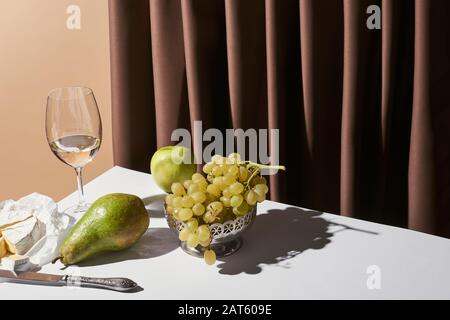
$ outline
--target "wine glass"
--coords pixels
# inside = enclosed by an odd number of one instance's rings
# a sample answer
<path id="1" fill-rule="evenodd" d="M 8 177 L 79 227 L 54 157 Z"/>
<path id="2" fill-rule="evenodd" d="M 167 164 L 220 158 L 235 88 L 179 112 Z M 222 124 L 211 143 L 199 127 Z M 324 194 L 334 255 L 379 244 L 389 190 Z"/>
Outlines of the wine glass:
<path id="1" fill-rule="evenodd" d="M 95 97 L 93 92 L 90 88 L 79 86 L 52 89 L 48 95 L 46 111 L 46 132 L 47 140 L 53 153 L 63 162 L 75 169 L 77 178 L 78 195 L 79 197 L 78 204 L 67 209 L 63 212 L 71 214 L 79 214 L 85 212 L 89 206 L 85 201 L 82 179 L 82 170 L 84 166 L 92 160 L 100 148 L 102 137 L 102 127 L 101 120 Z"/>

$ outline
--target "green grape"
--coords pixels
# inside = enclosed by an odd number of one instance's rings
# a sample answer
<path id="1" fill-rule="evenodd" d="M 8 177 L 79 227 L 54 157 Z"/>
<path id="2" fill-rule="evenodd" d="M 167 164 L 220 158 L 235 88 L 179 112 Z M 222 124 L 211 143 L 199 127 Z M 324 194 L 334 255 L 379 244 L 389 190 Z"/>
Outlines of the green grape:
<path id="1" fill-rule="evenodd" d="M 197 172 L 193 174 L 191 178 L 193 182 L 197 183 L 198 181 L 203 180 L 205 179 L 203 175 Z"/>
<path id="2" fill-rule="evenodd" d="M 259 190 L 263 192 L 265 194 L 267 193 L 269 189 L 268 188 L 266 184 L 260 184 L 262 183 L 258 184 L 254 187 L 255 190 Z"/>
<path id="3" fill-rule="evenodd" d="M 195 192 L 200 191 L 200 186 L 196 183 L 191 183 L 187 189 L 187 193 L 190 195 Z"/>
<path id="4" fill-rule="evenodd" d="M 199 242 L 202 247 L 207 247 L 209 246 L 211 242 L 209 238 L 205 241 L 201 241 Z"/>
<path id="5" fill-rule="evenodd" d="M 193 213 L 191 209 L 187 208 L 182 208 L 180 209 L 179 210 L 179 220 L 184 221 L 189 220 L 193 215 Z"/>
<path id="6" fill-rule="evenodd" d="M 230 192 L 229 187 L 228 187 L 226 188 L 222 191 L 223 196 L 228 197 L 226 198 L 230 198 L 234 195 Z"/>
<path id="7" fill-rule="evenodd" d="M 166 209 L 167 213 L 169 214 L 173 214 L 174 208 L 171 206 L 167 206 Z"/>
<path id="8" fill-rule="evenodd" d="M 182 241 L 186 241 L 188 238 L 191 232 L 186 227 L 182 229 L 179 234 L 179 240 Z"/>
<path id="9" fill-rule="evenodd" d="M 221 177 L 216 177 L 215 181 L 212 183 L 217 184 L 218 187 L 221 191 L 225 189 L 226 187 L 227 189 L 227 185 L 224 183 L 223 176 L 219 176 Z"/>
<path id="10" fill-rule="evenodd" d="M 219 165 L 224 163 L 225 161 L 223 156 L 219 155 L 215 155 L 211 158 L 211 162 L 216 164 L 220 164 Z"/>
<path id="11" fill-rule="evenodd" d="M 239 169 L 239 180 L 240 182 L 244 182 L 248 180 L 249 174 L 248 169 L 244 166 L 240 166 Z"/>
<path id="12" fill-rule="evenodd" d="M 226 187 L 223 182 L 223 178 L 222 176 L 218 176 L 213 179 L 213 183 L 211 183 L 215 185 L 220 189 L 218 190 L 222 190 Z"/>
<path id="13" fill-rule="evenodd" d="M 176 196 L 184 196 L 186 193 L 184 188 L 182 184 L 178 182 L 176 182 L 171 185 L 171 189 L 172 193 Z"/>
<path id="14" fill-rule="evenodd" d="M 215 166 L 211 172 L 212 175 L 216 177 L 222 175 L 223 171 L 221 167 L 222 166 Z"/>
<path id="15" fill-rule="evenodd" d="M 266 179 L 263 177 L 258 175 L 256 176 L 252 179 L 250 184 L 251 186 L 252 187 L 253 187 L 259 184 L 267 184 Z"/>
<path id="16" fill-rule="evenodd" d="M 216 215 L 220 213 L 223 209 L 223 205 L 222 203 L 218 201 L 215 201 L 211 203 L 207 206 L 208 211 L 210 211 L 214 214 Z"/>
<path id="17" fill-rule="evenodd" d="M 204 192 L 198 191 L 191 194 L 191 197 L 195 203 L 202 203 L 206 200 L 206 196 Z"/>
<path id="18" fill-rule="evenodd" d="M 226 184 L 222 183 L 219 187 L 221 191 L 222 191 L 228 187 Z M 222 181 L 223 183 L 223 180 Z"/>
<path id="19" fill-rule="evenodd" d="M 176 220 L 180 220 L 179 215 L 179 209 L 174 209 L 173 212 L 173 216 Z"/>
<path id="20" fill-rule="evenodd" d="M 205 206 L 206 206 L 210 203 L 215 201 L 218 200 L 218 199 L 220 195 L 220 190 L 219 192 L 219 196 L 216 196 L 209 193 L 206 193 L 207 199 L 205 202 Z"/>
<path id="21" fill-rule="evenodd" d="M 259 189 L 252 189 L 254 192 L 256 196 L 258 202 L 260 202 L 264 201 L 266 197 L 264 192 L 263 192 Z"/>
<path id="22" fill-rule="evenodd" d="M 208 185 L 208 181 L 205 179 L 200 181 L 199 180 L 196 184 L 198 185 L 199 189 L 199 191 L 206 192 L 206 189 Z"/>
<path id="23" fill-rule="evenodd" d="M 203 167 L 203 171 L 206 175 L 207 174 L 211 173 L 212 170 L 215 166 L 215 164 L 210 162 L 211 163 L 206 163 Z"/>
<path id="24" fill-rule="evenodd" d="M 215 184 L 219 187 L 223 182 L 223 177 L 221 176 L 216 176 L 218 177 L 214 177 L 212 184 Z"/>
<path id="25" fill-rule="evenodd" d="M 243 200 L 243 199 L 242 195 L 233 195 L 233 196 L 230 201 L 231 206 L 234 207 L 238 207 L 242 204 Z"/>
<path id="26" fill-rule="evenodd" d="M 215 221 L 215 217 L 213 213 L 210 211 L 206 211 L 206 212 L 203 216 L 203 218 L 204 222 L 210 224 L 208 223 L 213 223 Z"/>
<path id="27" fill-rule="evenodd" d="M 220 166 L 222 170 L 222 175 L 225 175 L 228 170 L 229 166 L 228 164 L 224 163 L 225 164 L 221 164 Z"/>
<path id="28" fill-rule="evenodd" d="M 185 229 L 186 227 L 189 231 L 194 232 L 196 231 L 198 226 L 198 222 L 196 218 L 192 218 L 185 222 Z"/>
<path id="29" fill-rule="evenodd" d="M 239 170 L 238 166 L 234 165 L 230 165 L 232 166 L 229 166 L 227 171 L 226 174 L 228 174 L 232 176 L 236 179 L 239 175 Z"/>
<path id="30" fill-rule="evenodd" d="M 250 208 L 250 207 L 246 201 L 243 201 L 241 205 L 238 207 L 233 208 L 233 213 L 237 216 L 243 216 L 249 212 Z"/>
<path id="31" fill-rule="evenodd" d="M 210 184 L 211 182 L 212 184 L 214 177 L 212 174 L 208 174 L 207 176 L 207 180 Z"/>
<path id="32" fill-rule="evenodd" d="M 226 197 L 227 196 L 222 196 L 221 198 L 220 196 L 220 201 L 221 201 L 224 207 L 229 207 L 231 206 L 230 202 L 230 198 Z"/>
<path id="33" fill-rule="evenodd" d="M 232 175 L 227 173 L 227 174 L 223 176 L 222 181 L 222 183 L 226 185 L 227 186 L 228 186 L 235 182 L 236 180 L 235 176 Z"/>
<path id="34" fill-rule="evenodd" d="M 210 237 L 211 234 L 208 226 L 206 225 L 200 225 L 197 230 L 198 237 L 199 241 L 206 241 L 211 238 Z"/>
<path id="35" fill-rule="evenodd" d="M 254 191 L 252 190 L 248 190 L 245 195 L 245 199 L 247 203 L 251 206 L 255 205 L 257 201 L 257 197 Z"/>
<path id="36" fill-rule="evenodd" d="M 230 192 L 234 195 L 237 195 L 243 192 L 244 188 L 244 187 L 241 183 L 237 182 L 235 182 L 229 186 L 229 188 Z"/>
<path id="37" fill-rule="evenodd" d="M 204 211 L 205 213 L 205 208 L 203 204 L 199 203 L 196 203 L 192 208 L 192 210 L 194 214 L 194 215 L 199 216 L 203 215 Z"/>
<path id="38" fill-rule="evenodd" d="M 218 197 L 220 194 L 220 190 L 217 186 L 216 184 L 210 184 L 209 186 L 208 184 L 207 191 L 208 193 L 216 197 Z"/>
<path id="39" fill-rule="evenodd" d="M 169 207 L 172 203 L 172 201 L 175 197 L 176 196 L 172 194 L 168 194 L 165 198 L 165 202 Z"/>
<path id="40" fill-rule="evenodd" d="M 187 239 L 187 243 L 188 247 L 195 248 L 199 243 L 199 239 L 197 233 L 190 233 Z"/>
<path id="41" fill-rule="evenodd" d="M 174 197 L 172 201 L 172 205 L 175 209 L 177 208 L 181 208 L 182 206 L 182 197 L 178 196 Z"/>
<path id="42" fill-rule="evenodd" d="M 188 195 L 187 195 L 182 198 L 182 202 L 181 202 L 183 207 L 186 208 L 192 208 L 193 204 L 194 206 L 194 201 L 192 197 Z"/>
<path id="43" fill-rule="evenodd" d="M 191 180 L 185 180 L 183 183 L 184 188 L 187 190 L 188 190 L 189 186 L 194 182 Z"/>
<path id="44" fill-rule="evenodd" d="M 213 265 L 216 261 L 216 255 L 214 251 L 212 250 L 205 250 L 204 254 L 204 258 L 205 262 L 209 265 Z"/>
<path id="45" fill-rule="evenodd" d="M 238 164 L 241 162 L 241 158 L 239 153 L 232 153 L 228 155 L 227 160 L 229 163 Z"/>

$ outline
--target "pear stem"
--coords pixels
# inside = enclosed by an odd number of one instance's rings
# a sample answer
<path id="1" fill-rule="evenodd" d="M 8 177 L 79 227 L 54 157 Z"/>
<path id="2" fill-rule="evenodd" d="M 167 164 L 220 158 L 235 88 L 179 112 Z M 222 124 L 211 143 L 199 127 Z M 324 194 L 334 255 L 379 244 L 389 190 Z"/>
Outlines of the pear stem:
<path id="1" fill-rule="evenodd" d="M 57 257 L 54 259 L 53 259 L 51 263 L 53 264 L 57 263 L 55 262 L 62 259 L 62 258 L 63 257 L 59 256 Z"/>

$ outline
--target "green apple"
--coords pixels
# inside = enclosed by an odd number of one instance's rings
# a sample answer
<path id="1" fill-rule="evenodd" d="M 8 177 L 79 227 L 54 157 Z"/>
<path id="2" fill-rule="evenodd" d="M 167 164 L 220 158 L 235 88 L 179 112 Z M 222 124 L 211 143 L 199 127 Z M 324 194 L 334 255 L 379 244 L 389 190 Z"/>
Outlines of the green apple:
<path id="1" fill-rule="evenodd" d="M 151 173 L 158 186 L 166 192 L 170 192 L 171 185 L 175 182 L 181 182 L 191 179 L 192 175 L 197 171 L 197 167 L 193 160 L 194 160 L 189 149 L 181 146 L 166 146 L 157 150 L 152 157 L 150 165 Z"/>

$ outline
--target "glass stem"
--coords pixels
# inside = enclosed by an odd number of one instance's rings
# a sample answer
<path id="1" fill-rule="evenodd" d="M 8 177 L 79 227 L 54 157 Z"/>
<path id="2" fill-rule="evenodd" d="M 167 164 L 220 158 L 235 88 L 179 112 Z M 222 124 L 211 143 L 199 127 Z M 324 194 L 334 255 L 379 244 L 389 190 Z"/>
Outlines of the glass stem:
<path id="1" fill-rule="evenodd" d="M 81 207 L 85 205 L 85 201 L 84 194 L 82 178 L 82 168 L 75 168 L 75 169 L 77 176 L 77 185 L 79 201 L 78 206 Z"/>

